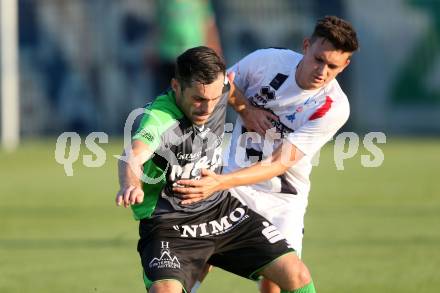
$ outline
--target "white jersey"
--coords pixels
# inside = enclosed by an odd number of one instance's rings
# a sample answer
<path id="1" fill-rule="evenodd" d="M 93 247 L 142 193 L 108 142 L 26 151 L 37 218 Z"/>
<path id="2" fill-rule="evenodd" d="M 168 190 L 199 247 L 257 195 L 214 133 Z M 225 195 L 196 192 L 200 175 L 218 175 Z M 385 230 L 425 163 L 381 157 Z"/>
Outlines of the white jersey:
<path id="1" fill-rule="evenodd" d="M 231 148 L 228 154 L 228 162 L 224 172 L 229 172 L 245 166 L 243 163 L 244 157 L 267 157 L 285 139 L 302 151 L 306 155 L 284 174 L 264 182 L 247 187 L 241 187 L 244 191 L 248 188 L 278 195 L 294 197 L 296 208 L 302 208 L 305 212 L 310 185 L 309 177 L 312 169 L 312 158 L 320 149 L 345 123 L 349 116 L 349 104 L 346 96 L 341 89 L 337 81 L 333 80 L 328 84 L 316 90 L 303 90 L 297 84 L 295 78 L 296 69 L 303 55 L 286 49 L 262 49 L 254 52 L 242 59 L 228 70 L 235 72 L 235 83 L 253 105 L 270 110 L 279 118 L 279 122 L 273 121 L 277 134 L 283 139 L 266 140 L 254 134 L 251 143 L 249 135 L 241 136 L 244 131 L 242 120 L 238 117 L 231 139 Z"/>

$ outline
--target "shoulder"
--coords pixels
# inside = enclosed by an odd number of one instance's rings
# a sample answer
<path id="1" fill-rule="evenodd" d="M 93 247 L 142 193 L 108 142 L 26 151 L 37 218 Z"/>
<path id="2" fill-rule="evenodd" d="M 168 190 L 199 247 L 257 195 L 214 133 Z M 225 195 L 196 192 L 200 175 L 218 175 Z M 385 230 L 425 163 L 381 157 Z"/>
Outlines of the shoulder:
<path id="1" fill-rule="evenodd" d="M 139 127 L 141 129 L 148 129 L 155 132 L 157 134 L 162 134 L 168 129 L 174 126 L 184 115 L 175 103 L 174 97 L 171 91 L 163 95 L 159 96 L 151 103 L 145 106 L 143 115 Z"/>
<path id="2" fill-rule="evenodd" d="M 145 108 L 145 116 L 151 116 L 162 123 L 168 123 L 169 121 L 181 119 L 183 115 L 182 111 L 178 107 L 175 102 L 175 100 L 172 92 L 170 91 L 166 93 L 157 97 L 153 102 L 146 105 Z"/>
<path id="3" fill-rule="evenodd" d="M 274 73 L 282 73 L 288 75 L 297 64 L 302 57 L 302 55 L 291 50 L 274 48 L 258 49 L 251 53 L 239 61 L 234 68 L 234 71 L 240 74 L 250 74 L 253 76 L 264 76 L 271 75 Z"/>
<path id="4" fill-rule="evenodd" d="M 133 137 L 133 140 L 140 140 L 149 146 L 152 150 L 156 150 L 159 146 L 164 134 L 166 133 L 175 126 L 183 115 L 177 106 L 174 101 L 174 96 L 169 92 L 160 96 L 159 96 L 151 103 L 145 106 L 144 112 L 137 131 Z"/>
<path id="5" fill-rule="evenodd" d="M 299 58 L 302 58 L 302 55 L 289 49 L 277 48 L 266 48 L 262 49 L 259 49 L 249 54 L 248 56 L 253 58 L 256 59 L 260 59 L 265 62 L 269 60 L 277 61 L 282 60 L 293 60 L 293 61 Z"/>

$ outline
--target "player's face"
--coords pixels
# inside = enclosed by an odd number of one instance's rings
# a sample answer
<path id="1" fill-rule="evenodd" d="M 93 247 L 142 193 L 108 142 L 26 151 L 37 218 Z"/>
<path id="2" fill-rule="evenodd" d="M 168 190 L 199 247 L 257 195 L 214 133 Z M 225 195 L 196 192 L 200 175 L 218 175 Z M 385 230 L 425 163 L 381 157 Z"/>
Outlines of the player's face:
<path id="1" fill-rule="evenodd" d="M 346 68 L 350 62 L 351 53 L 335 49 L 333 45 L 328 41 L 322 38 L 317 38 L 313 43 L 309 39 L 305 39 L 303 45 L 304 56 L 297 69 L 296 80 L 299 86 L 304 89 L 309 90 L 317 89 L 327 84 Z"/>
<path id="2" fill-rule="evenodd" d="M 192 83 L 191 87 L 184 87 L 183 92 L 178 80 L 174 79 L 172 81 L 172 87 L 176 95 L 176 102 L 187 118 L 191 120 L 196 125 L 204 125 L 213 112 L 216 105 L 217 105 L 221 98 L 224 85 L 224 74 L 219 74 L 217 78 L 213 83 L 204 85 L 197 82 Z"/>

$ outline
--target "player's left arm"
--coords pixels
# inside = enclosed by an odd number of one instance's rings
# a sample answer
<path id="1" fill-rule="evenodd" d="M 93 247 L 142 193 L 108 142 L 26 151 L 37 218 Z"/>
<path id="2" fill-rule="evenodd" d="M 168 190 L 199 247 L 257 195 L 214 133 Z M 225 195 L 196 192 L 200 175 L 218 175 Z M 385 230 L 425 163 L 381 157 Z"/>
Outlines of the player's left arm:
<path id="1" fill-rule="evenodd" d="M 246 56 L 228 69 L 228 76 L 232 76 L 232 80 L 230 77 L 230 88 L 228 100 L 229 105 L 239 114 L 243 121 L 243 124 L 248 131 L 258 133 L 264 137 L 267 130 L 271 129 L 273 126 L 271 120 L 277 121 L 278 117 L 269 111 L 264 109 L 253 106 L 248 100 L 244 94 L 250 83 L 254 78 L 254 71 L 258 70 L 260 67 L 259 63 L 263 62 L 265 54 L 263 50 L 258 50 Z"/>
<path id="2" fill-rule="evenodd" d="M 267 110 L 260 109 L 250 104 L 248 100 L 237 86 L 237 85 L 232 82 L 230 85 L 230 92 L 228 102 L 241 117 L 244 125 L 248 131 L 254 131 L 258 133 L 264 137 L 267 130 L 271 129 L 273 127 L 271 121 L 272 120 L 278 120 L 278 117 Z"/>
<path id="3" fill-rule="evenodd" d="M 228 104 L 239 114 L 242 115 L 245 113 L 252 107 L 248 100 L 244 95 L 243 93 L 234 81 L 236 77 L 236 73 L 232 70 L 227 73 L 228 84 L 229 86 L 228 100 Z"/>

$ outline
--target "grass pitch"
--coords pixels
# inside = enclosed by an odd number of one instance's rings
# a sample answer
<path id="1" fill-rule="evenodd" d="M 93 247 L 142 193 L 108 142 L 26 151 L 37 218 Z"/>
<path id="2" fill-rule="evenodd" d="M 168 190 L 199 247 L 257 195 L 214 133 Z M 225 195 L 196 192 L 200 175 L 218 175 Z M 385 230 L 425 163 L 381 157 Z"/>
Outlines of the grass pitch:
<path id="1" fill-rule="evenodd" d="M 331 143 L 322 151 L 319 165 L 312 173 L 312 188 L 306 222 L 303 256 L 312 273 L 318 292 L 436 292 L 440 286 L 440 273 L 438 269 L 440 262 L 440 182 L 438 178 L 440 169 L 440 140 L 428 140 L 388 139 L 387 145 L 380 145 L 385 155 L 383 166 L 376 168 L 361 167 L 360 155 L 369 153 L 361 149 L 355 157 L 344 162 L 345 171 L 337 171 L 333 159 L 333 148 Z M 128 210 L 114 207 L 114 196 L 117 190 L 116 161 L 112 156 L 120 153 L 122 142 L 110 139 L 111 144 L 106 146 L 107 160 L 104 166 L 99 168 L 84 168 L 81 157 L 74 165 L 74 176 L 67 178 L 62 167 L 54 159 L 55 139 L 45 141 L 24 142 L 18 152 L 10 154 L 0 151 L 0 292 L 144 292 L 140 264 L 136 250 L 137 226 Z M 256 284 L 215 268 L 198 292 L 240 293 L 256 292 Z M 84 154 L 89 154 L 83 144 Z"/>

